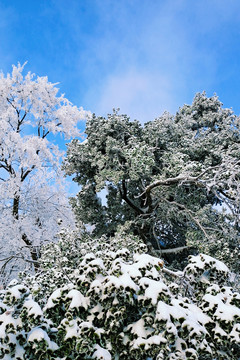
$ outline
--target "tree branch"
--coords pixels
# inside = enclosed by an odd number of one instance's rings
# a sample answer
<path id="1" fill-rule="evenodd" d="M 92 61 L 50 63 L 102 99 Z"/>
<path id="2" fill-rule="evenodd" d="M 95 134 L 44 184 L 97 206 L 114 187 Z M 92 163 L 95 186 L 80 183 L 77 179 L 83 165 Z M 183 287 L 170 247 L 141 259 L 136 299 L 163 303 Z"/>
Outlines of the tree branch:
<path id="1" fill-rule="evenodd" d="M 196 219 L 192 213 L 193 212 L 185 207 L 185 206 L 174 201 L 168 201 L 167 199 L 163 198 L 160 199 L 166 202 L 171 205 L 175 205 L 176 206 L 187 213 L 189 216 L 197 225 L 202 231 L 207 239 L 209 238 L 209 237 L 203 226 L 201 224 L 198 219 Z"/>
<path id="2" fill-rule="evenodd" d="M 175 272 L 164 267 L 163 266 L 162 271 L 169 275 L 179 278 L 182 278 L 184 275 L 185 274 L 181 271 L 177 271 Z"/>
<path id="3" fill-rule="evenodd" d="M 178 253 L 182 251 L 190 248 L 190 246 L 184 246 L 180 247 L 167 249 L 155 250 L 154 251 L 160 254 L 167 254 Z"/>
<path id="4" fill-rule="evenodd" d="M 139 214 L 144 214 L 144 211 L 133 203 L 128 197 L 127 194 L 127 190 L 125 180 L 122 180 L 122 191 L 119 187 L 120 194 L 123 200 L 126 201 L 127 204 Z"/>
<path id="5" fill-rule="evenodd" d="M 217 166 L 209 167 L 197 176 L 194 177 L 186 175 L 178 175 L 177 177 L 169 178 L 168 178 L 164 180 L 158 180 L 147 186 L 142 194 L 141 194 L 137 197 L 140 197 L 151 192 L 153 189 L 159 186 L 169 186 L 181 183 L 183 184 L 188 183 L 192 183 L 198 186 L 199 187 L 206 187 L 202 181 L 199 181 L 199 179 L 211 170 L 213 170 L 220 167 L 220 165 L 215 165 Z"/>

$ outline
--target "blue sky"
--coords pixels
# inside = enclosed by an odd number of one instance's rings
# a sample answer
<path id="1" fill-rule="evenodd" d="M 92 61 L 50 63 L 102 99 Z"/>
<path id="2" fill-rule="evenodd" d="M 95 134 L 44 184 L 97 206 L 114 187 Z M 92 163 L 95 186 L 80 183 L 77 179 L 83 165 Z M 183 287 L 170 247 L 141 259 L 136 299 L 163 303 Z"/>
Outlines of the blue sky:
<path id="1" fill-rule="evenodd" d="M 41 76 L 46 74 L 51 82 L 60 82 L 60 90 L 74 104 L 101 115 L 111 112 L 113 107 L 120 107 L 122 112 L 143 122 L 152 120 L 166 110 L 175 113 L 177 109 L 185 103 L 191 103 L 195 93 L 205 90 L 210 97 L 216 92 L 225 107 L 232 107 L 235 113 L 240 114 L 240 4 L 239 0 L 113 0 L 0 0 L 0 68 L 5 73 L 11 71 L 11 65 L 28 61 L 27 69 Z"/>

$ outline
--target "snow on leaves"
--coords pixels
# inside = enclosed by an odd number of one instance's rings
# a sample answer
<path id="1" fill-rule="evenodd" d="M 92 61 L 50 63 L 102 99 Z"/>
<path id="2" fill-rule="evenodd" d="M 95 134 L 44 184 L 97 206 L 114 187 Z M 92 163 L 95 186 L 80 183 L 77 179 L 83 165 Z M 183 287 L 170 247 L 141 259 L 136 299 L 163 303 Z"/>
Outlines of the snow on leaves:
<path id="1" fill-rule="evenodd" d="M 105 118 L 93 116 L 86 123 L 87 141 L 83 144 L 75 139 L 69 144 L 64 166 L 66 173 L 74 176 L 74 180 L 81 186 L 79 193 L 72 203 L 78 221 L 88 224 L 92 227 L 92 236 L 98 237 L 104 234 L 109 237 L 116 232 L 117 226 L 129 223 L 129 230 L 139 235 L 152 251 L 157 250 L 168 262 L 181 260 L 196 250 L 218 258 L 234 270 L 238 272 L 239 250 L 239 223 L 240 185 L 239 181 L 240 147 L 240 117 L 233 114 L 232 110 L 223 108 L 217 96 L 208 97 L 204 93 L 196 95 L 191 105 L 185 105 L 173 116 L 165 113 L 156 119 L 142 125 L 137 121 L 131 121 L 127 116 L 114 111 Z M 107 195 L 101 204 L 98 195 L 102 191 Z M 173 267 L 180 267 L 176 263 Z M 181 252 L 180 257 L 175 255 Z"/>
<path id="2" fill-rule="evenodd" d="M 77 235 L 64 233 L 60 243 L 46 246 L 49 263 L 44 259 L 45 269 L 43 273 L 27 279 L 24 285 L 12 283 L 8 289 L 2 291 L 0 306 L 0 331 L 2 346 L 2 358 L 29 359 L 42 355 L 46 359 L 127 359 L 131 360 L 162 359 L 166 360 L 201 359 L 238 359 L 240 327 L 240 294 L 224 284 L 230 272 L 223 263 L 203 254 L 191 258 L 183 273 L 177 273 L 176 282 L 172 283 L 171 275 L 165 276 L 164 267 L 161 260 L 143 252 L 136 253 L 127 251 L 124 247 L 127 240 L 131 246 L 132 239 L 123 239 L 122 250 L 119 242 L 110 244 L 85 238 L 80 244 L 73 239 Z M 73 257 L 68 259 L 68 265 L 50 260 L 60 251 L 63 259 L 66 251 L 71 251 Z M 186 297 L 186 289 L 181 284 L 183 275 L 187 281 L 193 282 L 192 294 Z M 42 282 L 42 278 L 55 280 L 55 289 L 53 292 L 50 284 Z M 211 275 L 208 282 L 201 282 L 202 273 L 208 271 Z M 44 303 L 40 290 L 36 291 L 38 283 L 48 300 Z M 58 275 L 60 271 L 67 276 L 62 284 Z M 73 256 L 78 246 L 78 257 Z M 214 279 L 213 273 L 218 274 Z"/>

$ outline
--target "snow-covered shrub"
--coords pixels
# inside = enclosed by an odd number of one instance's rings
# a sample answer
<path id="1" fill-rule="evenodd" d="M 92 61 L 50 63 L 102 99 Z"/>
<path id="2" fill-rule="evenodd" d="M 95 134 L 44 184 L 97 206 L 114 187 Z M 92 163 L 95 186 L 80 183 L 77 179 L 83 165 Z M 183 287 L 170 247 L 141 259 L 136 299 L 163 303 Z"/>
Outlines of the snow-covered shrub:
<path id="1" fill-rule="evenodd" d="M 136 247 L 139 252 L 134 252 L 135 237 L 123 235 L 121 240 L 119 233 L 109 244 L 102 239 L 97 242 L 84 235 L 80 239 L 73 233 L 63 233 L 58 244 L 49 245 L 43 250 L 42 259 L 43 263 L 42 272 L 19 283 L 12 282 L 7 289 L 3 291 L 0 306 L 0 358 L 5 360 L 14 359 L 66 359 L 145 360 L 149 359 L 160 360 L 208 359 L 239 360 L 240 326 L 240 294 L 227 285 L 229 270 L 223 263 L 203 254 L 190 258 L 189 263 L 183 272 L 176 272 L 166 269 L 162 260 L 146 253 L 144 244 Z"/>

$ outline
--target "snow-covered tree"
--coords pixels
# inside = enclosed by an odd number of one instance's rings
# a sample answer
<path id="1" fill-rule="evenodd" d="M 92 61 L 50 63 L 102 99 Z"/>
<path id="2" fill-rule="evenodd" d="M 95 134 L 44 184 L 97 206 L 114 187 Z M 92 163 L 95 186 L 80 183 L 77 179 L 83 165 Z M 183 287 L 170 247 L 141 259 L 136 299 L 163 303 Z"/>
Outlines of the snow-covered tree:
<path id="1" fill-rule="evenodd" d="M 234 115 L 230 109 L 224 109 L 216 96 L 208 98 L 204 93 L 195 95 L 192 105 L 184 105 L 175 116 L 165 113 L 157 119 L 142 126 L 138 121 L 131 122 L 127 116 L 119 115 L 117 110 L 106 119 L 94 116 L 88 120 L 86 128 L 87 140 L 83 143 L 74 139 L 69 146 L 64 168 L 67 174 L 73 175 L 75 180 L 81 187 L 79 194 L 72 202 L 77 218 L 81 221 L 92 225 L 92 236 L 106 235 L 113 236 L 119 224 L 130 223 L 129 230 L 141 237 L 148 246 L 150 250 L 154 249 L 170 261 L 177 256 L 170 255 L 179 250 L 207 252 L 237 268 L 239 252 L 240 190 L 239 185 L 240 167 L 240 118 Z M 99 192 L 103 193 L 107 193 L 105 201 L 101 202 Z"/>
<path id="2" fill-rule="evenodd" d="M 54 134 L 61 133 L 68 139 L 74 136 L 79 136 L 78 122 L 86 117 L 87 113 L 82 109 L 72 105 L 63 95 L 57 96 L 58 90 L 55 85 L 49 82 L 47 77 L 37 77 L 29 72 L 23 76 L 24 66 L 13 66 L 12 73 L 5 76 L 1 73 L 0 80 L 0 255 L 0 264 L 3 276 L 6 269 L 14 270 L 14 263 L 19 269 L 19 264 L 25 260 L 37 267 L 39 245 L 45 241 L 52 240 L 59 229 L 59 223 L 66 224 L 71 223 L 71 215 L 64 189 L 59 161 L 62 155 L 57 146 L 52 143 Z"/>
<path id="3" fill-rule="evenodd" d="M 108 243 L 105 236 L 101 239 L 91 239 L 88 235 L 61 231 L 59 243 L 50 243 L 42 249 L 41 272 L 26 279 L 21 283 L 11 282 L 7 289 L 0 292 L 0 358 L 6 360 L 57 359 L 148 360 L 214 360 L 238 360 L 240 348 L 240 294 L 231 286 L 228 267 L 223 263 L 209 256 L 202 254 L 190 257 L 189 262 L 183 271 L 172 271 L 166 268 L 163 261 L 146 253 L 147 247 L 138 237 L 131 237 L 124 228 L 118 230 L 115 237 Z"/>

